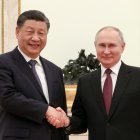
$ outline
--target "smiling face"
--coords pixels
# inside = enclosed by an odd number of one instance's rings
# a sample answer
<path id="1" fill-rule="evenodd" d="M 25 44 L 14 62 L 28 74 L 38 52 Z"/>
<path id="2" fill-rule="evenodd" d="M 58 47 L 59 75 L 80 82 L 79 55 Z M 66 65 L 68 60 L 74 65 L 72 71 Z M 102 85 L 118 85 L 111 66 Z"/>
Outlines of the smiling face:
<path id="1" fill-rule="evenodd" d="M 118 31 L 117 31 L 112 28 L 107 28 L 98 33 L 98 35 L 96 37 L 95 46 L 97 54 L 98 59 L 105 68 L 111 68 L 113 66 L 120 60 L 122 52 L 123 52 L 125 45 L 125 44 L 121 38 Z"/>
<path id="2" fill-rule="evenodd" d="M 26 20 L 24 24 L 22 25 L 24 26 L 18 27 L 16 29 L 16 37 L 18 41 L 18 46 L 20 47 L 21 51 L 25 53 L 25 54 L 31 58 L 35 58 L 39 56 L 40 53 L 45 46 L 47 41 L 47 34 L 48 32 L 47 27 L 45 22 L 33 20 Z"/>

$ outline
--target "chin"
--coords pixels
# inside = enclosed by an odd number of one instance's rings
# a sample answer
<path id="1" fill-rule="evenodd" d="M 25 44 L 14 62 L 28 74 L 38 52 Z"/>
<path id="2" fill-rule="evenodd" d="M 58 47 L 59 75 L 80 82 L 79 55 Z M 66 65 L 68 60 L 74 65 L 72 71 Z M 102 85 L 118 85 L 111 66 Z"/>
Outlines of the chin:
<path id="1" fill-rule="evenodd" d="M 102 63 L 102 64 L 105 68 L 109 68 L 113 66 L 109 63 Z"/>

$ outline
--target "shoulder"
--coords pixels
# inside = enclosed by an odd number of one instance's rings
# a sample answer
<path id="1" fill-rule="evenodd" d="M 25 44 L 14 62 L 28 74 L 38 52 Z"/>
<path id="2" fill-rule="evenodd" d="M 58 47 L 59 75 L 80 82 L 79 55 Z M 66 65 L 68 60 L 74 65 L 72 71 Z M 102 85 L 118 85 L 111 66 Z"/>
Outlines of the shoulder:
<path id="1" fill-rule="evenodd" d="M 50 69 L 59 70 L 61 70 L 61 68 L 52 62 L 42 57 L 40 57 L 40 60 L 42 64 Z"/>
<path id="2" fill-rule="evenodd" d="M 129 65 L 128 65 L 124 63 L 123 62 L 120 69 L 123 70 L 131 72 L 135 71 L 136 72 L 140 72 L 140 67 Z"/>
<path id="3" fill-rule="evenodd" d="M 10 63 L 12 59 L 11 58 L 11 54 L 13 53 L 10 52 L 6 52 L 8 53 L 4 53 L 0 55 L 0 65 L 5 64 L 3 65 L 8 65 L 8 63 Z"/>
<path id="4" fill-rule="evenodd" d="M 0 55 L 0 61 L 8 61 L 8 62 L 12 60 L 13 59 L 20 59 L 18 58 L 22 56 L 18 50 L 17 47 L 15 48 L 11 51 L 4 53 Z"/>
<path id="5" fill-rule="evenodd" d="M 122 64 L 119 71 L 119 76 L 122 75 L 126 76 L 130 76 L 134 78 L 135 79 L 140 79 L 140 67 L 133 66 L 131 65 L 127 65 L 123 63 Z"/>
<path id="6" fill-rule="evenodd" d="M 85 80 L 86 78 L 88 80 L 89 79 L 97 77 L 100 77 L 101 73 L 101 69 L 100 68 L 96 70 L 95 70 L 92 72 L 88 73 L 84 75 L 79 78 L 80 80 L 83 79 Z"/>
<path id="7" fill-rule="evenodd" d="M 7 53 L 0 54 L 0 59 L 5 59 L 9 57 L 10 57 L 11 52 L 7 52 Z"/>

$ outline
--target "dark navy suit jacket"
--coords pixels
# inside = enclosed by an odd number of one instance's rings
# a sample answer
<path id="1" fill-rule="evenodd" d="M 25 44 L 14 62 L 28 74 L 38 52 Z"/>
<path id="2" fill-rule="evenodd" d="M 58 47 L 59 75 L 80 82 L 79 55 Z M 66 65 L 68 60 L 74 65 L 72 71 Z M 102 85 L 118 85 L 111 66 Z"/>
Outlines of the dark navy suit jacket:
<path id="1" fill-rule="evenodd" d="M 5 54 L 0 55 L 0 140 L 18 140 L 22 139 L 27 140 L 66 140 L 67 137 L 61 128 L 57 129 L 48 123 L 44 117 L 46 110 L 47 112 L 48 104 L 46 98 L 45 98 L 41 88 L 38 83 L 29 66 L 17 48 L 12 51 Z M 40 58 L 41 62 L 43 66 L 47 81 L 50 102 L 49 104 L 54 107 L 62 107 L 66 112 L 66 99 L 65 94 L 62 74 L 61 69 L 52 63 L 41 57 Z"/>

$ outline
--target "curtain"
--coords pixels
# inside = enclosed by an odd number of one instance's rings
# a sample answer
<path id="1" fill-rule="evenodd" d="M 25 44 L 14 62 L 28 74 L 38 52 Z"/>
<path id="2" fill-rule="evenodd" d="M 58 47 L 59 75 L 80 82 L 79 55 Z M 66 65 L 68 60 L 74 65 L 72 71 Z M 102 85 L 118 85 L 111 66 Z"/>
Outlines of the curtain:
<path id="1" fill-rule="evenodd" d="M 18 16 L 20 13 L 20 0 L 2 0 L 0 4 L 1 6 L 1 25 L 0 23 L 1 29 L 1 53 L 7 52 L 13 49 L 17 44 L 17 42 L 15 34 L 16 23 Z"/>

